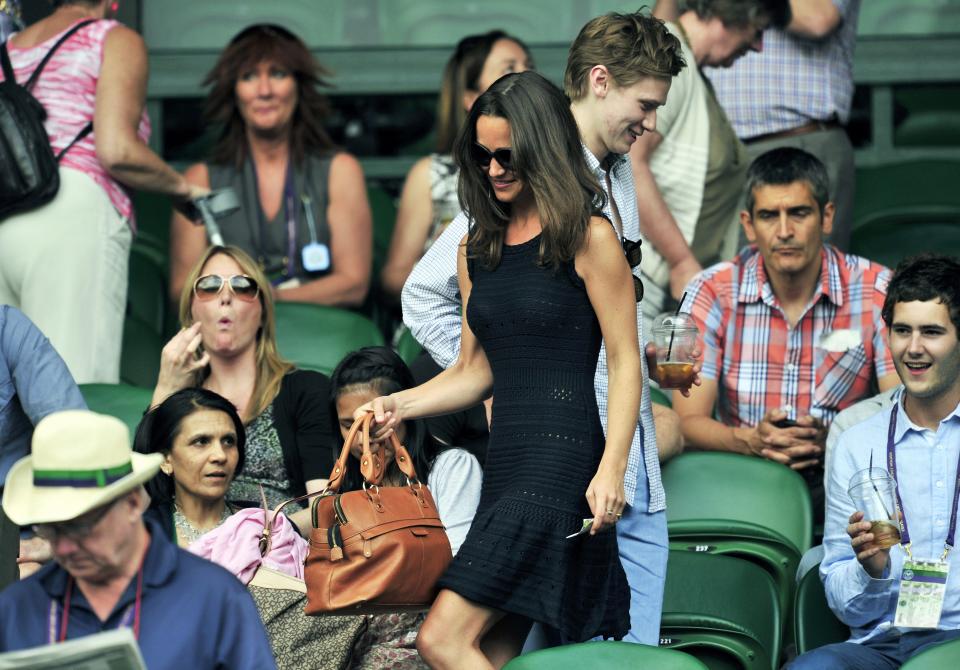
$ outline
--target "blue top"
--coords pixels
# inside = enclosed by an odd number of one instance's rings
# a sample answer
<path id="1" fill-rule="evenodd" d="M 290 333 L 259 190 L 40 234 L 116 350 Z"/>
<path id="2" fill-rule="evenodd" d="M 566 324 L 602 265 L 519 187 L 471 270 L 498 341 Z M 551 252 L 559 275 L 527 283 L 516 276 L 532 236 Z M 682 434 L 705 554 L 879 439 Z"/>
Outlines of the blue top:
<path id="1" fill-rule="evenodd" d="M 253 600 L 241 582 L 223 568 L 177 547 L 166 537 L 154 520 L 145 519 L 151 538 L 144 565 L 143 589 L 139 644 L 146 666 L 151 670 L 210 670 L 223 668 L 259 670 L 275 668 L 275 662 L 267 636 Z M 60 565 L 52 562 L 25 580 L 13 584 L 0 593 L 0 651 L 18 650 L 47 644 L 50 636 L 49 618 L 52 598 L 62 605 L 68 574 Z M 67 638 L 72 639 L 117 628 L 127 608 L 136 598 L 136 580 L 134 576 L 106 622 L 101 622 L 79 588 L 72 589 Z"/>
<path id="2" fill-rule="evenodd" d="M 33 426 L 50 413 L 68 409 L 87 409 L 86 404 L 65 363 L 40 330 L 17 308 L 0 304 L 0 490 L 12 465 L 21 458 L 29 454 Z"/>
<path id="3" fill-rule="evenodd" d="M 882 579 L 872 579 L 857 560 L 846 532 L 849 517 L 856 510 L 847 491 L 852 474 L 869 466 L 871 450 L 874 456 L 874 467 L 885 467 L 887 435 L 891 411 L 898 411 L 895 438 L 897 462 L 897 483 L 910 531 L 911 551 L 915 559 L 938 559 L 943 551 L 950 518 L 960 447 L 960 406 L 942 420 L 936 432 L 913 424 L 904 410 L 901 391 L 896 397 L 896 403 L 842 433 L 838 442 L 830 470 L 824 540 L 825 555 L 820 569 L 830 607 L 852 629 L 851 641 L 862 642 L 893 627 L 900 577 L 906 553 L 899 544 L 891 548 L 889 569 Z M 939 629 L 960 629 L 960 547 L 947 554 L 950 570 Z"/>

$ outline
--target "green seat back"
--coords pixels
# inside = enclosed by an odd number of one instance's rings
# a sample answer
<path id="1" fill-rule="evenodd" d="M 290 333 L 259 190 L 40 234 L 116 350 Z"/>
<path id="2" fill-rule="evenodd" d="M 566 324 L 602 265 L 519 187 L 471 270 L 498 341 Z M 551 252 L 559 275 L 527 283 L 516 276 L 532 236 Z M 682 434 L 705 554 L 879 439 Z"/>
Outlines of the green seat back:
<path id="1" fill-rule="evenodd" d="M 926 650 L 912 658 L 901 666 L 901 670 L 955 670 L 960 664 L 960 639 L 954 639 Z"/>
<path id="2" fill-rule="evenodd" d="M 153 326 L 146 323 L 135 315 L 127 315 L 124 321 L 120 370 L 121 382 L 143 388 L 151 389 L 156 385 L 160 363 L 160 356 L 164 343 L 163 339 Z"/>
<path id="3" fill-rule="evenodd" d="M 799 580 L 794 601 L 794 637 L 797 647 L 797 653 L 801 654 L 825 645 L 844 641 L 849 638 L 850 632 L 848 627 L 836 618 L 828 606 L 822 582 L 819 575 L 819 563 L 809 569 Z"/>
<path id="4" fill-rule="evenodd" d="M 955 256 L 960 254 L 960 205 L 953 212 L 937 209 L 919 208 L 915 210 L 893 211 L 873 215 L 860 222 L 852 234 L 850 246 L 851 252 L 882 264 L 892 269 L 901 261 L 910 256 L 925 252 L 936 252 Z"/>
<path id="5" fill-rule="evenodd" d="M 699 658 L 712 669 L 737 668 L 745 670 L 771 670 L 776 667 L 781 647 L 781 623 L 778 595 L 773 581 L 765 570 L 750 562 L 730 557 L 683 551 L 671 550 L 669 554 L 660 632 L 661 646 L 684 651 Z"/>
<path id="6" fill-rule="evenodd" d="M 960 113 L 953 110 L 929 110 L 910 114 L 894 131 L 894 144 L 898 146 L 916 146 L 939 147 L 946 145 L 960 145 Z"/>
<path id="7" fill-rule="evenodd" d="M 380 186 L 368 185 L 367 194 L 371 210 L 373 222 L 373 256 L 372 271 L 374 280 L 372 284 L 376 285 L 379 281 L 379 275 L 386 261 L 388 253 L 396 218 L 396 205 L 392 196 Z"/>
<path id="8" fill-rule="evenodd" d="M 731 556 L 747 560 L 766 569 L 776 584 L 780 609 L 784 614 L 785 623 L 792 611 L 796 570 L 801 556 L 810 546 L 812 538 L 812 505 L 806 484 L 800 476 L 787 467 L 759 458 L 718 452 L 690 452 L 678 456 L 663 467 L 663 481 L 670 509 L 668 520 L 669 545 L 671 549 Z"/>
<path id="9" fill-rule="evenodd" d="M 368 346 L 382 346 L 384 342 L 382 335 L 371 321 L 358 313 L 336 308 L 301 303 L 279 302 L 276 306 L 275 316 L 277 337 L 280 354 L 300 368 L 316 370 L 329 375 L 342 358 L 349 352 Z"/>
<path id="10" fill-rule="evenodd" d="M 152 389 L 141 388 L 124 384 L 104 384 L 94 383 L 78 385 L 80 390 L 90 410 L 115 417 L 123 421 L 128 427 L 130 431 L 131 445 L 138 424 L 150 404 L 152 396 Z"/>
<path id="11" fill-rule="evenodd" d="M 662 390 L 653 386 L 650 386 L 651 402 L 668 407 L 672 407 L 672 403 L 669 395 Z"/>
<path id="12" fill-rule="evenodd" d="M 410 330 L 404 326 L 399 337 L 396 341 L 396 351 L 407 365 L 411 365 L 416 358 L 420 355 L 423 350 L 422 346 L 415 339 Z"/>
<path id="13" fill-rule="evenodd" d="M 127 301 L 127 313 L 137 317 L 141 322 L 150 327 L 159 335 L 163 335 L 165 331 L 165 319 L 167 311 L 167 282 L 165 270 L 160 263 L 155 251 L 138 243 L 134 243 L 130 250 Z"/>
<path id="14" fill-rule="evenodd" d="M 953 188 L 957 176 L 960 172 L 960 161 L 952 160 L 931 159 L 906 161 L 877 166 L 857 168 L 855 201 L 853 214 L 854 230 L 867 223 L 876 215 L 914 215 L 918 213 L 947 214 L 960 210 L 960 189 Z"/>
<path id="15" fill-rule="evenodd" d="M 636 670 L 642 668 L 655 668 L 659 670 L 708 670 L 705 665 L 692 656 L 671 650 L 624 642 L 608 641 L 595 641 L 550 648 L 525 654 L 514 659 L 504 666 L 504 670 L 586 670 L 590 668 L 602 668 L 606 670 Z"/>

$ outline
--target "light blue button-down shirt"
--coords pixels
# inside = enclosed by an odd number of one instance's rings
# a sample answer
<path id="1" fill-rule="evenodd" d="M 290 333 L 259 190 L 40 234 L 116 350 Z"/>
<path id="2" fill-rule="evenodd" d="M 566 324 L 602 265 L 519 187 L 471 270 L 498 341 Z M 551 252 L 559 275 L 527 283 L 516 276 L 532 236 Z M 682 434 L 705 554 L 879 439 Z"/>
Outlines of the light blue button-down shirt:
<path id="1" fill-rule="evenodd" d="M 404 321 L 416 339 L 442 367 L 448 367 L 455 362 L 459 353 L 461 327 L 459 290 L 456 271 L 457 248 L 461 239 L 467 234 L 469 220 L 466 214 L 461 212 L 415 266 L 404 286 L 402 293 L 402 308 Z M 662 487 L 645 356 L 642 355 L 645 342 L 642 330 L 642 312 L 637 306 L 637 323 L 643 370 L 643 379 L 640 411 L 629 454 L 624 483 L 626 502 L 652 514 L 665 509 L 665 495 Z M 607 188 L 605 173 L 598 159 L 583 145 L 584 157 L 599 183 L 616 202 L 623 226 L 622 234 L 634 241 L 640 238 L 637 198 L 629 158 L 616 157 L 610 170 L 610 189 Z M 595 379 L 595 389 L 601 421 L 606 431 L 608 377 L 606 350 L 604 345 L 600 352 Z M 612 221 L 616 221 L 609 198 L 603 213 Z M 638 486 L 643 474 L 646 474 L 646 487 Z M 638 489 L 643 499 L 637 499 Z M 633 270 L 639 276 L 639 267 Z"/>
<path id="2" fill-rule="evenodd" d="M 892 628 L 896 610 L 900 577 L 906 554 L 900 545 L 891 548 L 889 568 L 883 579 L 871 578 L 856 559 L 846 528 L 855 509 L 847 490 L 852 474 L 869 466 L 872 452 L 874 467 L 885 467 L 887 436 L 891 411 L 898 411 L 895 441 L 898 486 L 910 535 L 912 556 L 916 559 L 938 559 L 943 552 L 949 524 L 960 455 L 960 405 L 942 421 L 936 431 L 919 427 L 910 420 L 903 409 L 901 392 L 894 404 L 842 433 L 832 460 L 825 526 L 825 556 L 820 569 L 830 607 L 852 630 L 851 641 L 861 642 Z M 960 550 L 959 546 L 948 554 L 950 570 L 939 629 L 960 629 Z"/>
<path id="3" fill-rule="evenodd" d="M 33 426 L 50 413 L 66 409 L 86 409 L 86 405 L 65 364 L 48 340 L 24 314 L 11 306 L 0 305 L 0 491 L 11 465 L 29 453 Z"/>

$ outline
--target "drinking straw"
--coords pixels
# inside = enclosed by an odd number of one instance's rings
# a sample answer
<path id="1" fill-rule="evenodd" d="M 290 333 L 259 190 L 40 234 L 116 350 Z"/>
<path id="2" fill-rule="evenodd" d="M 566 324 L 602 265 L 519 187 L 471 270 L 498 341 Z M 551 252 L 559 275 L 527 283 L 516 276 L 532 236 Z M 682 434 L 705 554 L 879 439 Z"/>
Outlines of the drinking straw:
<path id="1" fill-rule="evenodd" d="M 878 501 L 888 519 L 893 518 L 887 509 L 884 502 L 883 497 L 880 493 L 872 477 L 873 461 L 873 449 L 871 449 L 869 463 L 868 478 L 875 493 Z"/>
<path id="2" fill-rule="evenodd" d="M 675 329 L 671 330 L 670 340 L 668 344 L 668 350 L 666 360 L 669 361 L 671 357 L 672 347 L 673 341 L 674 339 Z M 688 293 L 684 292 L 678 304 L 677 310 L 675 315 L 678 316 L 682 307 L 682 305 Z"/>

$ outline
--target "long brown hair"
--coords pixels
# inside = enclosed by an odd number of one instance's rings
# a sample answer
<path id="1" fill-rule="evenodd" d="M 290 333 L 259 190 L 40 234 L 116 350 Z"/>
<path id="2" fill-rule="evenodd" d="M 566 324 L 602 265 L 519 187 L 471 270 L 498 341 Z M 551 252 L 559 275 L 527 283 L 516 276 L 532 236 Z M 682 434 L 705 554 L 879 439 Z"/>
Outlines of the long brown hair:
<path id="1" fill-rule="evenodd" d="M 189 273 L 180 298 L 179 313 L 181 325 L 185 328 L 193 324 L 192 308 L 194 293 L 193 288 L 207 262 L 216 255 L 226 255 L 238 264 L 243 274 L 253 278 L 260 288 L 259 299 L 262 309 L 260 329 L 257 334 L 257 342 L 255 354 L 256 366 L 256 378 L 254 388 L 243 419 L 248 422 L 261 414 L 279 393 L 282 378 L 295 367 L 280 356 L 277 345 L 273 298 L 269 282 L 257 263 L 241 248 L 229 246 L 210 246 Z M 200 387 L 210 374 L 209 365 L 195 373 L 194 385 Z"/>
<path id="2" fill-rule="evenodd" d="M 543 231 L 540 244 L 540 264 L 556 268 L 563 262 L 572 261 L 582 245 L 592 216 L 600 213 L 607 197 L 586 163 L 577 126 L 564 94 L 541 75 L 529 71 L 501 77 L 475 102 L 454 147 L 454 157 L 460 170 L 459 195 L 461 206 L 470 216 L 471 226 L 468 238 L 468 254 L 488 268 L 496 267 L 500 261 L 506 226 L 510 218 L 510 205 L 497 202 L 486 173 L 473 162 L 471 149 L 476 140 L 476 124 L 481 115 L 503 118 L 509 122 L 512 154 L 512 173 L 532 190 Z"/>
<path id="3" fill-rule="evenodd" d="M 451 152 L 455 139 L 467 116 L 464 106 L 464 95 L 469 90 L 479 92 L 479 80 L 488 56 L 497 42 L 502 39 L 513 41 L 523 49 L 532 68 L 533 61 L 528 47 L 523 41 L 501 30 L 492 30 L 486 33 L 467 36 L 460 40 L 445 67 L 442 80 L 437 109 L 437 140 L 436 149 L 438 153 L 447 154 Z"/>
<path id="4" fill-rule="evenodd" d="M 298 165 L 302 165 L 307 153 L 329 153 L 335 146 L 322 123 L 330 112 L 328 99 L 318 91 L 318 87 L 327 88 L 331 86 L 328 80 L 332 73 L 314 58 L 304 43 L 295 35 L 281 26 L 270 24 L 256 24 L 246 28 L 235 36 L 221 53 L 216 63 L 203 81 L 203 85 L 211 87 L 205 103 L 204 114 L 209 121 L 223 127 L 212 156 L 214 163 L 241 165 L 247 154 L 246 124 L 240 114 L 235 89 L 237 80 L 245 70 L 266 60 L 273 61 L 291 73 L 297 84 L 297 102 L 291 122 L 290 143 L 291 154 Z"/>

